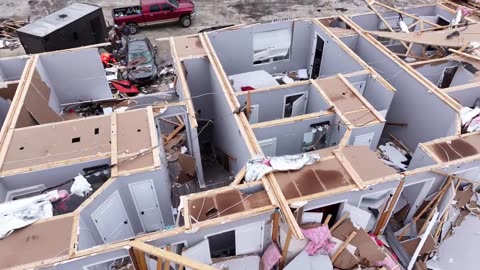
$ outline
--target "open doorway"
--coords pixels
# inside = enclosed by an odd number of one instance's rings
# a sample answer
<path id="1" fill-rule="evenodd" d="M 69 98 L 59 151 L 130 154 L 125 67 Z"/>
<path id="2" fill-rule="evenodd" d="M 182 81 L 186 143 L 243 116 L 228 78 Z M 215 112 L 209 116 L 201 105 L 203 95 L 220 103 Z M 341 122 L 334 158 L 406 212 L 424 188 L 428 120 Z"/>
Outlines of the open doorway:
<path id="1" fill-rule="evenodd" d="M 344 202 L 341 202 L 333 204 L 324 206 L 306 211 L 303 213 L 302 222 L 303 223 L 315 222 L 320 223 L 317 221 L 312 221 L 310 216 L 315 216 L 309 214 L 321 213 L 323 214 L 321 220 L 322 218 L 322 222 L 326 219 L 328 215 L 332 215 L 328 223 L 329 228 L 330 227 L 334 225 L 336 220 L 341 217 L 341 211 L 343 207 L 342 206 Z"/>
<path id="2" fill-rule="evenodd" d="M 315 79 L 319 77 L 320 68 L 323 55 L 324 45 L 324 40 L 320 38 L 321 37 L 317 35 L 316 42 L 316 46 L 314 58 L 313 62 L 312 73 L 311 75 L 312 79 Z"/>
<path id="3" fill-rule="evenodd" d="M 284 97 L 284 101 L 283 116 L 284 118 L 297 116 L 305 114 L 306 110 L 307 103 L 308 93 L 298 93 L 300 94 L 287 95 Z"/>

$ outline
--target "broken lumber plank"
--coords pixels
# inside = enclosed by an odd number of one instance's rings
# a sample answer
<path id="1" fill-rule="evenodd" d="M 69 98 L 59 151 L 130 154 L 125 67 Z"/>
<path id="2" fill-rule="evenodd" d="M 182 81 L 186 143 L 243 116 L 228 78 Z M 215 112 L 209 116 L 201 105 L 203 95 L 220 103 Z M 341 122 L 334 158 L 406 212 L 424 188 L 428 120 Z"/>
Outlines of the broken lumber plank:
<path id="1" fill-rule="evenodd" d="M 281 259 L 279 263 L 279 269 L 283 269 L 283 267 L 285 264 L 286 258 L 288 251 L 289 246 L 291 241 L 292 235 L 293 232 L 291 228 L 289 228 L 287 234 L 285 241 L 285 243 L 282 250 L 282 255 Z"/>
<path id="2" fill-rule="evenodd" d="M 341 253 L 353 239 L 356 235 L 356 231 L 352 232 L 344 242 L 335 253 L 332 257 L 331 259 L 332 263 L 338 258 Z"/>
<path id="3" fill-rule="evenodd" d="M 328 215 L 327 216 L 324 221 L 323 224 L 328 226 L 328 224 L 330 221 L 332 217 L 332 215 L 330 214 Z"/>
<path id="4" fill-rule="evenodd" d="M 165 143 L 167 143 L 177 135 L 185 126 L 186 125 L 182 124 L 180 125 L 176 128 L 175 129 L 172 133 L 168 135 L 166 141 L 165 139 Z"/>
<path id="5" fill-rule="evenodd" d="M 374 234 L 379 234 L 388 221 L 388 219 L 393 212 L 395 205 L 396 205 L 399 198 L 403 189 L 404 181 L 405 180 L 401 180 L 399 184 L 398 184 L 395 192 L 393 196 L 389 198 L 388 207 L 387 211 L 383 212 L 376 227 L 374 231 Z"/>
<path id="6" fill-rule="evenodd" d="M 330 231 L 333 231 L 334 230 L 339 226 L 349 217 L 350 213 L 348 212 L 347 212 L 341 217 L 340 218 L 340 219 L 336 221 L 334 225 L 330 228 Z"/>
<path id="7" fill-rule="evenodd" d="M 237 174 L 235 177 L 234 181 L 230 184 L 230 186 L 234 186 L 238 185 L 242 181 L 245 176 L 246 172 L 246 167 L 244 166 Z"/>
<path id="8" fill-rule="evenodd" d="M 159 118 L 160 120 L 166 122 L 175 126 L 177 126 L 181 124 L 167 119 L 161 118 Z"/>

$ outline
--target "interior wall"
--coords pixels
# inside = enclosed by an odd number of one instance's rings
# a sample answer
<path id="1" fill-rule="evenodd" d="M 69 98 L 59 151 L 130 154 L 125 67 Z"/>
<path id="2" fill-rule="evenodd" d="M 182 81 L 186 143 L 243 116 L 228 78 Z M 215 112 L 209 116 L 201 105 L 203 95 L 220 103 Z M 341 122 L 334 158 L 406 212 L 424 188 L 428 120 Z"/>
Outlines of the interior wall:
<path id="1" fill-rule="evenodd" d="M 430 155 L 427 154 L 427 153 L 421 145 L 418 145 L 409 164 L 408 169 L 408 170 L 412 170 L 418 168 L 424 167 L 437 164 Z"/>
<path id="2" fill-rule="evenodd" d="M 335 114 L 331 114 L 311 119 L 306 119 L 299 121 L 272 126 L 252 129 L 258 141 L 265 140 L 273 138 L 277 138 L 276 147 L 276 156 L 297 154 L 302 153 L 303 134 L 312 131 L 310 125 L 326 121 L 330 121 L 330 125 L 333 125 L 335 120 Z M 337 142 L 342 138 L 334 137 L 332 135 L 330 142 Z M 333 126 L 332 129 L 337 128 Z"/>
<path id="3" fill-rule="evenodd" d="M 12 102 L 1 97 L 0 98 L 0 127 L 2 127 L 8 113 L 11 103 Z"/>
<path id="4" fill-rule="evenodd" d="M 355 145 L 355 139 L 357 136 L 366 135 L 364 134 L 374 133 L 374 136 L 370 144 L 370 149 L 374 151 L 376 150 L 385 125 L 385 123 L 376 123 L 378 124 L 374 124 L 362 127 L 358 127 L 353 129 L 349 139 L 349 145 Z"/>
<path id="5" fill-rule="evenodd" d="M 0 181 L 8 191 L 43 184 L 48 188 L 57 185 L 75 177 L 79 174 L 84 174 L 83 169 L 86 168 L 106 164 L 110 165 L 110 159 L 104 159 L 92 160 L 85 162 L 64 166 L 33 171 L 27 173 L 17 174 L 9 176 L 1 177 Z M 5 195 L 0 196 L 0 203 L 5 200 Z"/>
<path id="6" fill-rule="evenodd" d="M 208 58 L 197 58 L 193 59 L 188 59 L 183 62 L 185 67 L 186 73 L 186 78 L 192 98 L 193 103 L 197 114 L 199 118 L 206 119 L 210 119 L 214 118 L 216 114 L 214 110 L 215 108 L 213 105 L 212 88 L 209 77 L 209 68 L 210 64 Z"/>
<path id="7" fill-rule="evenodd" d="M 4 201 L 6 197 L 6 193 L 7 195 L 8 190 L 3 182 L 3 181 L 0 180 L 0 202 L 4 202 Z"/>
<path id="8" fill-rule="evenodd" d="M 339 39 L 347 46 L 351 49 L 354 50 L 356 48 L 357 42 L 359 35 L 360 34 L 355 34 L 355 35 L 340 37 Z"/>
<path id="9" fill-rule="evenodd" d="M 217 113 L 213 119 L 214 123 L 213 132 L 214 135 L 212 140 L 215 144 L 215 146 L 228 155 L 237 159 L 230 159 L 230 167 L 233 174 L 235 174 L 242 169 L 246 162 L 251 156 L 251 154 L 247 147 L 246 140 L 242 135 L 240 131 L 240 127 L 237 126 L 234 117 L 233 111 L 227 103 L 227 98 L 215 73 L 212 66 L 209 67 L 210 73 L 210 78 L 214 100 L 213 101 L 214 111 Z"/>
<path id="10" fill-rule="evenodd" d="M 370 74 L 364 74 L 366 75 L 361 75 L 349 77 L 346 79 L 352 83 L 363 81 L 366 82 L 363 94 L 364 98 L 378 111 L 388 110 L 390 106 L 393 99 L 395 93 L 386 88 L 382 83 L 377 80 Z"/>
<path id="11" fill-rule="evenodd" d="M 96 48 L 89 48 L 80 50 L 52 53 L 39 56 L 39 60 L 43 65 L 45 71 L 48 75 L 51 89 L 57 94 L 59 102 L 64 104 L 82 101 L 110 99 L 112 96 L 101 60 Z"/>
<path id="12" fill-rule="evenodd" d="M 20 80 L 20 78 L 22 74 L 28 58 L 29 57 L 22 57 L 8 58 L 4 59 L 0 59 L 0 74 L 3 76 L 0 76 L 0 81 L 13 81 Z"/>
<path id="13" fill-rule="evenodd" d="M 319 73 L 321 77 L 333 76 L 339 73 L 349 73 L 358 71 L 363 70 L 363 67 L 351 56 L 345 51 L 326 33 L 318 26 L 314 24 L 313 31 L 313 39 L 316 40 L 317 35 L 321 37 L 324 41 L 323 54 Z M 309 64 L 311 68 L 313 58 L 315 53 L 315 49 L 312 44 L 312 50 L 309 59 Z M 314 44 L 316 44 L 314 40 Z"/>
<path id="14" fill-rule="evenodd" d="M 225 231 L 229 231 L 234 230 L 239 227 L 264 221 L 262 222 L 268 223 L 271 219 L 271 215 L 273 214 L 273 210 L 267 212 L 252 216 L 247 217 L 237 220 L 225 223 L 220 223 L 210 227 L 206 228 L 202 227 L 194 233 L 181 233 L 155 240 L 148 243 L 160 247 L 168 244 L 172 244 L 182 242 L 186 242 L 186 246 L 190 247 L 202 241 L 206 236 L 210 235 L 214 235 Z M 264 241 L 264 248 L 266 248 L 268 243 L 271 241 L 271 224 L 265 224 Z"/>
<path id="15" fill-rule="evenodd" d="M 360 37 L 356 51 L 358 55 L 384 77 L 396 90 L 390 109 L 387 115 L 387 122 L 408 124 L 405 126 L 387 126 L 388 130 L 407 145 L 408 148 L 415 149 L 419 143 L 428 141 L 443 137 L 451 136 L 456 134 L 456 128 L 455 126 L 457 113 L 437 96 L 431 92 L 398 64 L 390 59 L 382 52 L 364 38 Z M 442 118 L 442 122 L 437 120 Z"/>
<path id="16" fill-rule="evenodd" d="M 92 243 L 95 242 L 95 245 L 103 244 L 95 225 L 91 218 L 91 214 L 107 200 L 115 191 L 119 192 L 132 228 L 134 234 L 138 234 L 144 232 L 128 185 L 131 183 L 135 183 L 141 181 L 153 179 L 158 201 L 160 205 L 165 226 L 172 225 L 174 224 L 170 198 L 170 186 L 168 177 L 165 178 L 165 174 L 157 170 L 132 175 L 119 177 L 114 181 L 105 189 L 89 204 L 80 212 L 80 216 L 84 225 L 88 229 L 80 231 L 78 248 L 80 250 L 92 247 Z"/>
<path id="17" fill-rule="evenodd" d="M 84 267 L 101 263 L 106 262 L 110 262 L 119 258 L 125 257 L 129 255 L 128 249 L 121 248 L 117 250 L 101 253 L 97 253 L 93 255 L 82 257 L 82 258 L 56 264 L 53 266 L 40 268 L 38 269 L 45 270 L 59 270 L 84 269 Z M 88 268 L 84 270 L 92 270 L 97 268 Z"/>
<path id="18" fill-rule="evenodd" d="M 35 68 L 36 72 L 38 72 L 39 76 L 40 77 L 37 79 L 41 79 L 50 89 L 49 94 L 50 96 L 48 104 L 58 115 L 61 111 L 60 102 L 56 93 L 56 91 L 52 91 L 51 87 L 52 83 L 44 66 L 42 62 L 38 61 Z"/>
<path id="19" fill-rule="evenodd" d="M 443 73 L 443 70 L 448 67 L 455 67 L 459 65 L 459 63 L 458 62 L 450 61 L 438 61 L 440 62 L 435 62 L 431 64 L 428 64 L 413 66 L 416 70 L 435 85 L 437 85 L 439 80 Z"/>
<path id="20" fill-rule="evenodd" d="M 307 211 L 334 204 L 341 202 L 348 202 L 346 203 L 359 207 L 362 197 L 377 193 L 382 191 L 395 189 L 399 182 L 399 178 L 391 181 L 369 186 L 369 188 L 364 190 L 354 191 L 345 192 L 333 195 L 328 196 L 313 200 L 308 201 L 308 202 L 304 207 L 305 211 Z"/>
<path id="21" fill-rule="evenodd" d="M 285 96 L 293 95 L 299 93 L 306 92 L 308 95 L 306 110 L 306 114 L 311 113 L 324 111 L 328 109 L 329 107 L 328 103 L 324 100 L 318 91 L 310 85 L 301 85 L 297 86 L 269 91 L 263 91 L 259 92 L 251 91 L 251 99 L 252 105 L 259 105 L 259 122 L 269 121 L 283 118 Z M 249 95 L 241 95 L 237 97 L 240 104 L 246 104 Z"/>
<path id="22" fill-rule="evenodd" d="M 208 34 L 217 55 L 227 75 L 233 75 L 258 70 L 264 70 L 270 73 L 274 73 L 292 71 L 306 68 L 308 61 L 308 53 L 311 49 L 312 44 L 310 40 L 312 23 L 309 21 L 281 21 L 272 23 L 251 25 L 240 29 L 212 32 Z M 267 64 L 253 65 L 253 33 L 277 30 L 287 28 L 293 28 L 291 51 L 289 60 L 271 62 Z"/>
<path id="23" fill-rule="evenodd" d="M 452 91 L 448 91 L 447 94 L 453 98 L 461 104 L 462 106 L 466 107 L 470 107 L 474 106 L 474 104 L 477 98 L 480 98 L 480 86 L 473 86 L 468 88 L 459 90 Z"/>
<path id="24" fill-rule="evenodd" d="M 451 21 L 455 16 L 455 14 L 451 14 L 453 13 L 447 10 L 441 6 L 440 5 L 436 5 L 434 9 L 433 14 L 436 14 L 443 17 L 445 19 L 449 21 Z"/>

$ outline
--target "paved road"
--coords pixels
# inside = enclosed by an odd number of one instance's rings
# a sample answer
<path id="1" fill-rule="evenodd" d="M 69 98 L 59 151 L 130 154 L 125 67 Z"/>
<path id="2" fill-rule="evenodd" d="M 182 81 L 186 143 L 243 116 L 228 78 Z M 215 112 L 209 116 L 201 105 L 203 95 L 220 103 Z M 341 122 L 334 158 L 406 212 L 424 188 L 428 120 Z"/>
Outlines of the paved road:
<path id="1" fill-rule="evenodd" d="M 217 25 L 248 23 L 260 21 L 267 21 L 280 18 L 304 18 L 330 16 L 341 13 L 338 9 L 345 9 L 342 13 L 349 14 L 369 11 L 364 0 L 244 0 L 196 0 L 198 17 L 190 28 L 183 28 L 176 24 L 143 28 L 137 37 L 145 36 L 152 39 L 196 33 L 201 29 Z M 29 18 L 33 21 L 74 2 L 86 2 L 102 6 L 107 22 L 112 23 L 111 8 L 132 4 L 139 0 L 83 0 L 79 1 L 67 0 L 0 0 L 0 9 L 3 17 L 12 17 L 25 20 Z M 435 0 L 383 0 L 388 4 L 398 6 L 435 2 Z M 24 54 L 23 48 L 12 51 L 4 49 L 0 50 L 0 57 Z"/>

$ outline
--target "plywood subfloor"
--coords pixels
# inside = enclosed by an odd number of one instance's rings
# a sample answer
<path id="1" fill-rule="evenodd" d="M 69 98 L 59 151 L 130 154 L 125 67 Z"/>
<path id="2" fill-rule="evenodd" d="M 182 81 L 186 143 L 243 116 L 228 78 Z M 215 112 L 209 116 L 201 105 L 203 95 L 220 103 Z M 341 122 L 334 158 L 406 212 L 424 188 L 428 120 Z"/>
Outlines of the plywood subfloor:
<path id="1" fill-rule="evenodd" d="M 328 77 L 330 78 L 318 79 L 317 82 L 321 89 L 329 98 L 334 104 L 336 108 L 342 112 L 347 118 L 350 122 L 356 126 L 361 126 L 369 123 L 376 120 L 376 116 L 365 105 L 359 97 L 354 93 L 352 89 L 347 85 L 338 77 Z"/>
<path id="2" fill-rule="evenodd" d="M 174 38 L 176 51 L 179 58 L 186 58 L 194 56 L 201 56 L 206 55 L 206 52 L 202 45 L 200 40 L 198 36 L 184 36 L 182 37 L 178 37 Z"/>
<path id="3" fill-rule="evenodd" d="M 6 238 L 0 241 L 0 269 L 16 266 L 61 256 L 68 255 L 73 224 L 73 216 L 70 215 L 46 222 L 36 223 L 22 229 L 16 231 Z"/>
<path id="4" fill-rule="evenodd" d="M 353 183 L 350 177 L 341 164 L 335 157 L 330 159 L 324 160 L 305 167 L 298 171 L 282 172 L 276 172 L 274 175 L 284 195 L 287 200 L 322 192 L 349 185 Z"/>
<path id="5" fill-rule="evenodd" d="M 10 143 L 2 169 L 4 171 L 51 163 L 92 156 L 108 154 L 111 152 L 110 135 L 111 132 L 109 116 L 99 116 L 95 117 L 85 118 L 74 121 L 68 121 L 30 127 L 15 129 Z"/>
<path id="6" fill-rule="evenodd" d="M 480 153 L 480 134 L 475 134 L 444 141 L 424 144 L 424 147 L 433 155 L 437 157 L 440 161 L 445 162 L 451 161 L 474 155 Z"/>
<path id="7" fill-rule="evenodd" d="M 342 149 L 342 153 L 347 160 L 359 176 L 365 182 L 387 176 L 393 175 L 397 173 L 394 169 L 386 165 L 382 161 L 377 158 L 376 153 L 372 151 L 366 146 L 347 146 Z"/>
<path id="8" fill-rule="evenodd" d="M 209 219 L 224 216 L 262 207 L 267 206 L 271 204 L 268 195 L 264 190 L 256 192 L 252 194 L 245 194 L 238 190 L 231 190 L 220 193 L 195 199 L 189 202 L 190 215 L 196 220 L 200 222 Z"/>

